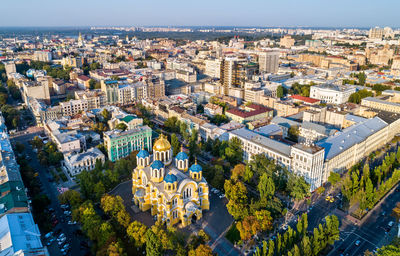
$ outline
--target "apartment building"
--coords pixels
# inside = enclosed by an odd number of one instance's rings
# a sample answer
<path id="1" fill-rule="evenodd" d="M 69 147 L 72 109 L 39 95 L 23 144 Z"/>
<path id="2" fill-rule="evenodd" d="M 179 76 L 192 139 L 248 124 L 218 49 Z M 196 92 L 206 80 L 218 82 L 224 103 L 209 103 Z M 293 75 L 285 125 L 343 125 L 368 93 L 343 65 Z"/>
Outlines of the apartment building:
<path id="1" fill-rule="evenodd" d="M 65 153 L 79 152 L 82 150 L 86 150 L 86 141 L 85 136 L 81 135 L 77 130 L 69 129 L 66 124 L 68 120 L 66 119 L 62 119 L 60 120 L 53 120 L 47 121 L 44 126 L 45 132 L 49 137 L 57 146 L 58 151 L 64 154 Z"/>
<path id="2" fill-rule="evenodd" d="M 278 72 L 279 64 L 279 52 L 273 51 L 270 51 L 266 52 L 262 52 L 258 53 L 258 57 L 259 69 L 260 72 L 272 73 L 276 73 Z"/>
<path id="3" fill-rule="evenodd" d="M 33 59 L 37 61 L 48 62 L 52 61 L 52 53 L 50 51 L 46 50 L 42 51 L 35 51 L 33 57 Z"/>
<path id="4" fill-rule="evenodd" d="M 280 39 L 280 46 L 286 48 L 291 48 L 295 43 L 295 39 L 294 39 L 289 35 L 285 35 L 284 37 Z"/>
<path id="5" fill-rule="evenodd" d="M 388 95 L 383 95 L 380 97 L 367 97 L 362 99 L 361 104 L 362 106 L 374 109 L 386 111 L 400 114 L 400 102 L 399 104 L 397 100 L 392 99 L 392 96 Z"/>
<path id="6" fill-rule="evenodd" d="M 45 101 L 46 103 L 50 103 L 49 81 L 45 80 L 39 81 L 41 82 L 31 81 L 27 80 L 22 82 L 22 94 L 24 101 L 24 102 L 28 102 L 28 98 L 34 98 L 36 99 Z"/>
<path id="7" fill-rule="evenodd" d="M 221 73 L 221 65 L 222 61 L 220 59 L 216 59 L 214 60 L 205 60 L 205 69 L 204 74 L 213 78 L 218 78 L 219 80 Z"/>
<path id="8" fill-rule="evenodd" d="M 108 124 L 111 130 L 115 129 L 118 124 L 122 123 L 126 125 L 127 129 L 128 130 L 133 129 L 135 128 L 143 125 L 143 119 L 138 117 L 134 115 L 126 115 L 122 117 L 121 116 L 115 117 L 108 121 Z"/>
<path id="9" fill-rule="evenodd" d="M 105 155 L 97 148 L 93 147 L 86 151 L 81 153 L 74 154 L 64 155 L 64 160 L 63 165 L 69 174 L 71 176 L 75 176 L 85 170 L 90 171 L 94 169 L 97 161 L 100 161 L 103 165 L 105 161 Z"/>
<path id="10" fill-rule="evenodd" d="M 152 129 L 147 126 L 141 126 L 134 129 L 124 131 L 116 130 L 109 131 L 104 133 L 104 143 L 108 153 L 108 159 L 113 162 L 124 157 L 127 157 L 131 152 L 135 150 L 139 150 L 143 148 L 149 151 L 152 147 Z"/>
<path id="11" fill-rule="evenodd" d="M 76 91 L 75 92 L 75 99 L 78 100 L 86 100 L 88 104 L 88 109 L 93 109 L 100 108 L 104 107 L 107 103 L 107 99 L 105 93 L 98 89 L 94 89 L 96 90 Z"/>
<path id="12" fill-rule="evenodd" d="M 253 104 L 248 104 L 250 105 L 247 105 L 243 108 L 232 108 L 226 111 L 225 113 L 227 117 L 236 122 L 240 123 L 244 123 L 261 119 L 268 118 L 272 118 L 273 116 L 273 109 L 261 105 Z"/>
<path id="13" fill-rule="evenodd" d="M 0 218 L 0 232 L 2 235 L 0 239 L 1 249 L 1 255 L 19 255 L 40 256 L 38 255 L 46 256 L 50 255 L 46 247 L 42 243 L 40 238 L 41 236 L 40 231 L 37 225 L 34 221 L 33 217 L 31 213 L 25 212 L 27 213 L 13 213 L 5 215 Z"/>
<path id="14" fill-rule="evenodd" d="M 61 102 L 60 105 L 62 112 L 64 116 L 73 116 L 79 114 L 88 110 L 89 109 L 88 107 L 89 105 L 87 100 L 83 99 L 78 99 L 80 100 L 71 100 L 67 102 Z"/>

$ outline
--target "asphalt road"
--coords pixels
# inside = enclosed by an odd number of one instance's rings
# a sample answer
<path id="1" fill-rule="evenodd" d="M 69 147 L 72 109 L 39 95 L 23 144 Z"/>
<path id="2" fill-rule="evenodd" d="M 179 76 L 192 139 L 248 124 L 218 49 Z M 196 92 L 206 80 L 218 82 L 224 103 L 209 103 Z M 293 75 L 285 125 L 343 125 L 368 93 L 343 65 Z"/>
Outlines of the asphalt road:
<path id="1" fill-rule="evenodd" d="M 67 225 L 68 220 L 64 214 L 64 210 L 60 206 L 58 198 L 59 194 L 56 187 L 56 184 L 47 180 L 52 176 L 49 172 L 47 167 L 42 166 L 39 162 L 37 158 L 37 153 L 35 153 L 28 142 L 41 133 L 30 133 L 18 136 L 11 139 L 12 142 L 19 142 L 24 144 L 25 148 L 24 155 L 30 157 L 29 163 L 32 168 L 39 173 L 39 178 L 42 185 L 42 191 L 48 196 L 51 201 L 51 205 L 49 207 L 55 210 L 55 214 L 59 222 L 52 231 L 60 229 L 62 233 L 66 234 L 67 239 L 67 243 L 71 244 L 71 249 L 68 255 L 85 255 L 85 251 L 80 248 L 80 242 L 84 240 L 83 238 L 80 240 L 74 232 L 78 229 L 77 225 Z M 55 240 L 48 248 L 50 255 L 62 255 L 59 247 Z M 47 242 L 46 240 L 42 240 L 45 246 Z M 41 235 L 44 237 L 45 233 Z"/>
<path id="2" fill-rule="evenodd" d="M 372 251 L 380 247 L 389 243 L 397 232 L 397 225 L 393 216 L 391 216 L 392 209 L 394 208 L 396 203 L 400 201 L 400 192 L 393 191 L 379 206 L 375 207 L 370 215 L 360 224 L 356 225 L 346 219 L 341 219 L 341 240 L 336 242 L 334 250 L 330 252 L 329 256 L 340 255 L 356 256 L 363 255 L 366 250 Z M 395 223 L 392 228 L 389 228 L 388 224 L 391 220 Z M 355 244 L 357 240 L 361 241 L 359 245 Z M 400 188 L 399 184 L 396 188 Z"/>

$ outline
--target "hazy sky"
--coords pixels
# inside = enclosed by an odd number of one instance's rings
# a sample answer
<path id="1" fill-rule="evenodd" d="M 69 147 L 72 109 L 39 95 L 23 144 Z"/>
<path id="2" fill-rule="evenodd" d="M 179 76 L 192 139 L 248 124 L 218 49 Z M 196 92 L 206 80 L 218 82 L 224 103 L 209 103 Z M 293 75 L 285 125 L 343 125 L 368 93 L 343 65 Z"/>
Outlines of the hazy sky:
<path id="1" fill-rule="evenodd" d="M 95 25 L 99 26 L 128 25 L 137 26 L 148 25 L 152 26 L 165 25 L 245 26 L 313 26 L 326 27 L 330 26 L 353 27 L 387 26 L 400 27 L 399 13 L 400 5 L 400 0 L 264 0 L 204 0 L 200 1 L 186 0 L 55 0 L 1 0 L 0 17 L 0 26 L 86 26 Z"/>

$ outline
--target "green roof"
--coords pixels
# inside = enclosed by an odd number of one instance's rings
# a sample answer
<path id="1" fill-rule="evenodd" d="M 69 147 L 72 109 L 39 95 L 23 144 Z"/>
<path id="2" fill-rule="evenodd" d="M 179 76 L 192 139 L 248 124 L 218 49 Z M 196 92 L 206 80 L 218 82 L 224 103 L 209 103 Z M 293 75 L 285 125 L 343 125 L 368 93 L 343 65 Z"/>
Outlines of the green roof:
<path id="1" fill-rule="evenodd" d="M 19 208 L 22 207 L 28 207 L 28 203 L 27 201 L 28 199 L 25 193 L 25 189 L 22 183 L 17 181 L 15 182 L 7 182 L 1 185 L 0 184 L 0 189 L 1 193 L 8 193 L 3 196 L 0 197 L 0 204 L 4 204 L 7 210 L 7 211 L 17 207 Z"/>
<path id="2" fill-rule="evenodd" d="M 127 123 L 128 123 L 133 120 L 138 118 L 134 117 L 136 116 L 130 115 L 128 115 L 123 118 L 122 118 L 118 120 L 123 121 Z"/>

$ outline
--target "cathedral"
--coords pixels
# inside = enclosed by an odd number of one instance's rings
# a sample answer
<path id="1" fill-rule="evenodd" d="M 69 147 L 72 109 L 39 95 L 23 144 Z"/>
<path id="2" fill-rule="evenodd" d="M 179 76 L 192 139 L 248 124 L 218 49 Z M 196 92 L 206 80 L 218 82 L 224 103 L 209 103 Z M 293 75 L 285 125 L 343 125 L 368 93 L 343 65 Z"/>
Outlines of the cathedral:
<path id="1" fill-rule="evenodd" d="M 143 149 L 137 153 L 137 167 L 133 170 L 132 179 L 133 200 L 138 207 L 143 211 L 150 209 L 152 215 L 156 215 L 158 220 L 163 222 L 170 226 L 180 223 L 184 226 L 188 225 L 202 217 L 202 210 L 209 210 L 208 184 L 202 175 L 202 167 L 196 162 L 189 167 L 189 156 L 182 150 L 177 154 L 175 158 L 172 157 L 172 148 L 166 136 L 162 135 L 154 142 L 152 155 Z"/>

